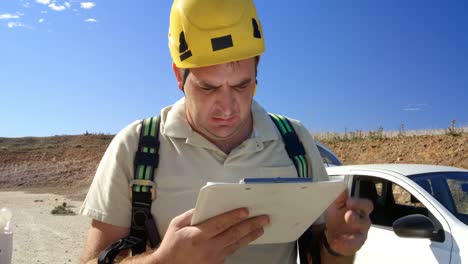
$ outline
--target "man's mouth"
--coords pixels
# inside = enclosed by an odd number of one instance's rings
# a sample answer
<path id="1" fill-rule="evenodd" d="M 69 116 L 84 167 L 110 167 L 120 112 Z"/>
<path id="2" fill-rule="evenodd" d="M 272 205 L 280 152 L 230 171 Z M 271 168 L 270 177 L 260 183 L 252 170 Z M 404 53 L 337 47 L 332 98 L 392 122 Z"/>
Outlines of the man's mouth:
<path id="1" fill-rule="evenodd" d="M 235 120 L 235 116 L 231 116 L 229 117 L 214 117 L 212 118 L 214 122 L 222 124 L 227 124 L 231 123 Z"/>

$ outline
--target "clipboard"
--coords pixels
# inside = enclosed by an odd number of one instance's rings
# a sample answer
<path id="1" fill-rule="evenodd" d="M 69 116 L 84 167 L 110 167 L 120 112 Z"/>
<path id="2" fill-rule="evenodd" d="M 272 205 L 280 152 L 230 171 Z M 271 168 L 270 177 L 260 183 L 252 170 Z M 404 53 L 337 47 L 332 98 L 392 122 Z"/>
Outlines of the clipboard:
<path id="1" fill-rule="evenodd" d="M 245 179 L 239 183 L 209 183 L 200 189 L 191 225 L 196 225 L 212 217 L 237 208 L 244 207 L 248 208 L 250 217 L 261 215 L 270 215 L 270 225 L 265 227 L 263 235 L 249 244 L 285 243 L 297 240 L 321 215 L 336 198 L 347 186 L 341 181 L 331 181 L 313 182 L 307 178 L 257 178 L 255 179 Z"/>

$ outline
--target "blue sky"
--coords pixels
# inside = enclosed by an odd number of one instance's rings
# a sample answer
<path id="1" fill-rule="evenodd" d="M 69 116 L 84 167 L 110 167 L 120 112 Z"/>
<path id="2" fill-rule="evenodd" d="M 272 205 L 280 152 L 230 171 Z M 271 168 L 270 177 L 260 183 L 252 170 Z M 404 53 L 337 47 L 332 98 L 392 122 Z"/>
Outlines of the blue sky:
<path id="1" fill-rule="evenodd" d="M 266 40 L 266 52 L 261 58 L 256 99 L 269 111 L 300 119 L 313 132 L 336 132 L 360 130 L 374 130 L 381 126 L 386 130 L 398 130 L 402 123 L 408 129 L 446 128 L 452 119 L 457 120 L 457 125 L 468 126 L 468 1 L 401 0 L 397 1 L 360 0 L 356 1 L 311 0 L 279 1 L 255 0 Z M 0 137 L 43 136 L 85 133 L 115 133 L 134 120 L 158 114 L 161 108 L 172 103 L 182 96 L 173 77 L 167 43 L 168 19 L 171 1 L 136 0 L 132 1 L 22 0 L 0 0 Z"/>

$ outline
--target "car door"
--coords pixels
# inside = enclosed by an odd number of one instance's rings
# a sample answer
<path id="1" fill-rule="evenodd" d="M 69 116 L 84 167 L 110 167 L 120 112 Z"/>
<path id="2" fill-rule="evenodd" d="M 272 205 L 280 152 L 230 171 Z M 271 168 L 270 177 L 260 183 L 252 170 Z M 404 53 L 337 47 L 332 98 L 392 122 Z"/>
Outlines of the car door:
<path id="1" fill-rule="evenodd" d="M 452 243 L 448 224 L 429 201 L 424 198 L 419 188 L 411 185 L 411 181 L 405 177 L 404 178 L 394 177 L 381 173 L 375 173 L 378 175 L 371 175 L 365 174 L 353 175 L 351 192 L 353 196 L 359 196 L 371 199 L 374 204 L 374 210 L 371 215 L 371 219 L 373 223 L 369 231 L 367 241 L 358 253 L 357 252 L 355 263 L 428 263 L 450 263 L 450 254 Z M 442 241 L 432 241 L 427 238 L 403 238 L 396 235 L 392 228 L 392 224 L 396 219 L 411 214 L 422 214 L 428 216 L 442 232 L 445 237 Z"/>

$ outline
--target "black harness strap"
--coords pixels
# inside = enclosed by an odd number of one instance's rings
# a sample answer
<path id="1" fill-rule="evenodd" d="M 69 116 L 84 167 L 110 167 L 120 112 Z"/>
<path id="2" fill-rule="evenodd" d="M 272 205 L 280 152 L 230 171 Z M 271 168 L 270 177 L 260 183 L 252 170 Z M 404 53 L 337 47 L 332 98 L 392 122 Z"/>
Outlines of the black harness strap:
<path id="1" fill-rule="evenodd" d="M 152 201 L 156 199 L 156 186 L 154 182 L 154 174 L 159 162 L 159 138 L 160 116 L 155 117 L 149 118 L 142 121 L 138 150 L 137 150 L 134 161 L 134 179 L 130 184 L 130 189 L 132 196 L 132 213 L 131 220 L 130 235 L 112 244 L 99 255 L 98 262 L 100 264 L 114 263 L 115 258 L 121 250 L 132 248 L 132 255 L 140 254 L 146 250 L 147 239 L 152 247 L 156 247 L 161 241 L 158 231 L 151 213 L 151 207 Z"/>
<path id="2" fill-rule="evenodd" d="M 98 264 L 105 264 L 114 263 L 115 258 L 121 250 L 124 250 L 129 249 L 142 242 L 143 241 L 139 238 L 129 236 L 127 237 L 119 240 L 115 242 L 109 246 L 103 251 L 100 254 L 98 258 Z"/>

